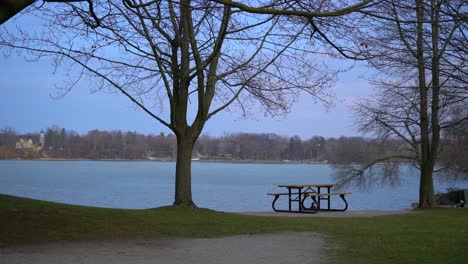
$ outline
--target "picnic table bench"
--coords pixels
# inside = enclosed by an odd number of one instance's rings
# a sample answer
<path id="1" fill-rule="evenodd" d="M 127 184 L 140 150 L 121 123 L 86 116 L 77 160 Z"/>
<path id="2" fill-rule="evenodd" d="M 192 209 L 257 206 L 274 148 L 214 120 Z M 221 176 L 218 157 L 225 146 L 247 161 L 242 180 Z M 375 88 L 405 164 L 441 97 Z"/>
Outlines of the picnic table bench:
<path id="1" fill-rule="evenodd" d="M 275 197 L 272 203 L 272 207 L 275 212 L 283 212 L 306 213 L 315 213 L 319 211 L 344 211 L 348 209 L 348 204 L 345 198 L 346 195 L 351 194 L 350 192 L 331 192 L 332 187 L 336 186 L 336 184 L 302 184 L 298 185 L 278 185 L 278 187 L 288 188 L 288 192 L 266 193 Z M 331 196 L 339 196 L 344 203 L 344 208 L 331 208 Z M 276 203 L 281 196 L 288 196 L 288 209 L 280 209 L 276 208 Z M 312 201 L 310 206 L 306 206 L 305 202 L 307 198 L 311 198 Z M 298 202 L 297 210 L 292 208 L 292 203 Z M 327 201 L 327 207 L 320 206 L 322 201 Z M 327 192 L 323 192 L 322 188 Z"/>

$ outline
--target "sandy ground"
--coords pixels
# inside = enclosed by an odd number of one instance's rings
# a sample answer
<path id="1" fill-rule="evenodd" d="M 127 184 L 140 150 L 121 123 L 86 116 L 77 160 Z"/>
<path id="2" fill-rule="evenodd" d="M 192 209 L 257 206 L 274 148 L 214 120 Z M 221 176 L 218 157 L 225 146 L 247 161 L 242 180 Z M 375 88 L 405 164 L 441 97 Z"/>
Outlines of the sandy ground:
<path id="1" fill-rule="evenodd" d="M 333 212 L 328 212 L 324 211 L 318 212 L 314 214 L 296 213 L 272 212 L 244 212 L 239 214 L 247 215 L 262 216 L 275 217 L 273 216 L 280 217 L 370 217 L 390 215 L 401 214 L 416 213 L 410 210 L 400 211 L 390 211 L 368 210 L 364 211 L 355 211 Z"/>
<path id="2" fill-rule="evenodd" d="M 313 233 L 278 233 L 280 234 L 249 235 L 204 239 L 150 240 L 114 241 L 92 242 L 75 242 L 57 243 L 29 246 L 0 248 L 0 264 L 7 264 L 25 263 L 44 264 L 106 263 L 113 264 L 124 264 L 169 263 L 173 264 L 186 263 L 198 263 L 202 264 L 221 263 L 231 264 L 244 263 L 268 264 L 277 263 L 285 264 L 292 263 L 319 263 L 325 244 L 323 239 L 320 235 Z"/>

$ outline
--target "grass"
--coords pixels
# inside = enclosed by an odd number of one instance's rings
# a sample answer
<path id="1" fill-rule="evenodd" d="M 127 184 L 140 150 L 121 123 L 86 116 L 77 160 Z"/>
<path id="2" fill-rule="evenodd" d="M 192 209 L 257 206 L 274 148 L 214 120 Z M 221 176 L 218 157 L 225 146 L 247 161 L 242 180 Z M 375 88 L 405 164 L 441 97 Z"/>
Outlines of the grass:
<path id="1" fill-rule="evenodd" d="M 462 209 L 439 208 L 421 211 L 411 214 L 364 218 L 275 218 L 247 216 L 218 212 L 205 209 L 194 209 L 166 207 L 142 210 L 129 210 L 111 209 L 77 206 L 47 202 L 4 195 L 0 195 L 0 245 L 5 246 L 56 241 L 63 241 L 144 238 L 211 237 L 241 234 L 253 234 L 286 231 L 299 231 L 318 232 L 324 234 L 328 241 L 326 252 L 328 262 L 333 263 L 468 263 L 468 210 Z"/>

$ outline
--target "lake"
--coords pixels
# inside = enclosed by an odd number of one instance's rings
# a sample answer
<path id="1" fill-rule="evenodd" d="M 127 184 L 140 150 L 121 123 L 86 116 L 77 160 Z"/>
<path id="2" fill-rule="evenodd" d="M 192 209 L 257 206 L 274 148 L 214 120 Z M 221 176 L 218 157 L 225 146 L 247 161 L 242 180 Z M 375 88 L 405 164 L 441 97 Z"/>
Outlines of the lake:
<path id="1" fill-rule="evenodd" d="M 51 201 L 80 205 L 115 208 L 129 208 L 134 209 L 159 207 L 172 204 L 174 197 L 174 184 L 175 162 L 135 161 L 34 161 L 0 160 L 0 193 Z M 324 164 L 260 164 L 193 162 L 192 167 L 192 189 L 194 202 L 200 207 L 229 212 L 271 211 L 272 196 L 266 196 L 267 192 L 285 191 L 275 186 L 284 184 L 331 183 L 332 168 Z M 401 184 L 396 187 L 377 185 L 369 190 L 361 190 L 357 188 L 345 188 L 353 194 L 348 196 L 349 210 L 404 210 L 410 207 L 411 202 L 418 202 L 418 172 L 409 166 L 401 166 Z M 468 188 L 468 183 L 444 183 L 436 182 L 436 192 L 445 190 L 452 186 Z"/>

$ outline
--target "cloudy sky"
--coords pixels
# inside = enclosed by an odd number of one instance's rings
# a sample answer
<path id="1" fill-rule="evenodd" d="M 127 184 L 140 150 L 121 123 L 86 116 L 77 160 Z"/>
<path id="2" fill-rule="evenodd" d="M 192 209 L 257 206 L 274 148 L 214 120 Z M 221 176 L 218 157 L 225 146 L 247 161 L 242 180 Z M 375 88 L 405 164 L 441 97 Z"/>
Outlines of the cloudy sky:
<path id="1" fill-rule="evenodd" d="M 1 92 L 0 117 L 0 127 L 11 126 L 21 133 L 39 131 L 53 125 L 84 133 L 92 129 L 113 130 L 117 129 L 151 133 L 169 132 L 167 128 L 160 124 L 143 112 L 136 109 L 128 99 L 118 94 L 108 94 L 100 92 L 92 93 L 86 80 L 81 82 L 63 98 L 57 99 L 53 96 L 58 94 L 56 86 L 60 84 L 60 76 L 55 75 L 51 62 L 46 59 L 34 62 L 26 61 L 22 54 L 12 54 L 0 57 L 0 88 Z M 330 109 L 325 109 L 321 104 L 315 104 L 312 98 L 308 96 L 301 96 L 287 116 L 274 118 L 266 117 L 261 113 L 244 118 L 234 109 L 228 112 L 223 112 L 209 120 L 203 133 L 215 136 L 235 132 L 274 133 L 289 136 L 298 135 L 304 139 L 317 135 L 328 137 L 349 136 L 360 135 L 354 124 L 350 105 L 359 98 L 370 96 L 371 90 L 366 80 L 361 78 L 367 71 L 366 66 L 357 66 L 352 70 L 343 74 L 333 89 L 336 95 L 335 106 Z M 15 26 L 15 20 L 9 20 L 4 26 L 11 27 Z"/>

